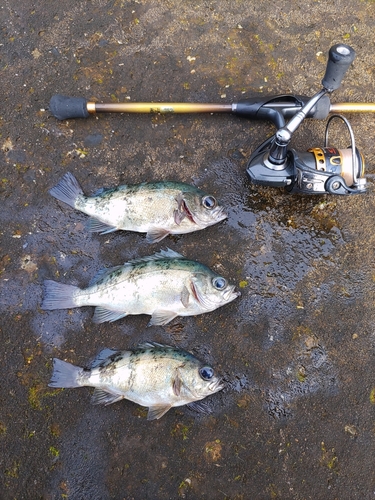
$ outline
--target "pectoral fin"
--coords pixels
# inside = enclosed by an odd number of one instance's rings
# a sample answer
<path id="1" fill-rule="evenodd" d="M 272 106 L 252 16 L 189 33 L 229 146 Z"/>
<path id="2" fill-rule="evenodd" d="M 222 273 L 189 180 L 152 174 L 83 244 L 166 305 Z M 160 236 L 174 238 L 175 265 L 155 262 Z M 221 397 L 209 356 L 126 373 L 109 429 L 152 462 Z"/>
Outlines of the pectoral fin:
<path id="1" fill-rule="evenodd" d="M 173 391 L 176 396 L 180 396 L 181 389 L 182 385 L 182 381 L 180 377 L 178 369 L 177 368 L 175 377 L 173 380 L 172 385 Z"/>
<path id="2" fill-rule="evenodd" d="M 189 298 L 190 294 L 189 291 L 185 285 L 181 293 L 181 302 L 185 308 L 187 308 L 189 304 Z"/>
<path id="3" fill-rule="evenodd" d="M 173 213 L 174 217 L 174 222 L 178 225 L 180 225 L 182 221 L 186 216 L 186 214 L 177 209 L 175 209 Z"/>
<path id="4" fill-rule="evenodd" d="M 171 405 L 166 405 L 168 406 L 162 405 L 157 405 L 155 406 L 149 407 L 147 418 L 147 420 L 149 420 L 160 419 L 171 407 Z"/>

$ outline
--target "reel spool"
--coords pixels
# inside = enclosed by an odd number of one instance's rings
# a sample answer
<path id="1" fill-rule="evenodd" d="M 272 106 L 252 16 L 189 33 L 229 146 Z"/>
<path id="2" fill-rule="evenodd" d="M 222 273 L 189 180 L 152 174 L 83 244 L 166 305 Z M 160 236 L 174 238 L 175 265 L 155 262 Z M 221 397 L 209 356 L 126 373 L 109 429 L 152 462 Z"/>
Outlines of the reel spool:
<path id="1" fill-rule="evenodd" d="M 315 194 L 323 194 L 325 193 L 343 195 L 364 193 L 366 190 L 366 179 L 364 178 L 365 168 L 365 161 L 363 156 L 355 146 L 354 134 L 351 126 L 347 119 L 340 115 L 332 115 L 328 121 L 326 126 L 324 147 L 320 148 L 319 147 L 311 148 L 304 154 L 294 155 L 295 166 L 296 170 L 296 178 L 294 183 L 287 187 L 288 192 L 301 192 Z M 328 146 L 328 137 L 329 127 L 333 119 L 339 119 L 344 122 L 349 132 L 351 139 L 351 146 L 345 149 L 340 149 Z"/>

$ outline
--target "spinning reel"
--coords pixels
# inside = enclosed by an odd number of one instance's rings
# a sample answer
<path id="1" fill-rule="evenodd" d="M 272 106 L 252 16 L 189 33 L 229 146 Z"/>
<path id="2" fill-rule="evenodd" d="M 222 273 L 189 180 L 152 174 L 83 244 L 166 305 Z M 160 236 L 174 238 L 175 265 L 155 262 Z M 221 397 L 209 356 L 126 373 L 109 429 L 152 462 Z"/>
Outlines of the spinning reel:
<path id="1" fill-rule="evenodd" d="M 323 89 L 313 96 L 285 125 L 284 115 L 276 111 L 277 117 L 272 120 L 279 124 L 279 128 L 275 134 L 258 147 L 248 160 L 247 173 L 252 183 L 260 185 L 276 187 L 284 187 L 290 192 L 296 192 L 312 194 L 336 194 L 343 195 L 363 193 L 366 191 L 366 180 L 364 176 L 364 158 L 355 145 L 354 135 L 351 127 L 347 119 L 340 115 L 335 114 L 331 116 L 327 123 L 325 135 L 325 143 L 323 148 L 312 148 L 305 152 L 300 152 L 288 147 L 293 134 L 308 114 L 327 93 L 331 93 L 339 87 L 345 74 L 355 57 L 355 52 L 350 46 L 339 44 L 331 47 L 325 75 L 322 81 Z M 351 146 L 347 149 L 339 149 L 328 146 L 328 130 L 333 119 L 340 119 L 345 123 L 351 138 Z"/>
<path id="2" fill-rule="evenodd" d="M 328 94 L 338 89 L 344 76 L 355 57 L 355 50 L 344 44 L 337 44 L 330 49 L 325 75 L 322 81 L 323 88 L 310 99 L 304 96 L 284 95 L 265 98 L 264 96 L 246 99 L 233 103 L 162 103 L 145 102 L 105 103 L 91 102 L 84 98 L 56 95 L 51 98 L 49 109 L 58 120 L 73 118 L 87 118 L 92 114 L 109 112 L 122 113 L 231 113 L 249 119 L 268 120 L 274 123 L 278 130 L 275 134 L 260 145 L 252 154 L 249 160 L 246 171 L 253 184 L 274 187 L 285 187 L 287 191 L 311 194 L 331 194 L 346 195 L 366 192 L 366 181 L 364 177 L 365 163 L 362 154 L 357 150 L 352 129 L 348 121 L 336 112 L 375 112 L 375 103 L 339 103 L 331 104 Z M 327 123 L 324 147 L 310 149 L 306 152 L 299 152 L 289 147 L 292 136 L 305 118 L 324 119 L 332 112 L 337 114 L 332 114 Z M 332 119 L 339 119 L 344 122 L 350 134 L 351 144 L 348 149 L 339 149 L 328 146 L 328 132 Z"/>

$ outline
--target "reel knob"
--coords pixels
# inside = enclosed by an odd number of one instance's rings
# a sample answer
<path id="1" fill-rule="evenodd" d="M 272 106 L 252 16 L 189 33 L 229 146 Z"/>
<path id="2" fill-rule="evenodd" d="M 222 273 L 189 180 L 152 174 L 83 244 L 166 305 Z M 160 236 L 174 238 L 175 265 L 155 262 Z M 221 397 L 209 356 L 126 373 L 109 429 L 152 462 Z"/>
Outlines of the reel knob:
<path id="1" fill-rule="evenodd" d="M 329 58 L 327 64 L 326 71 L 322 83 L 324 88 L 331 92 L 339 88 L 342 80 L 350 66 L 354 60 L 356 54 L 353 48 L 344 44 L 336 44 L 329 49 Z"/>

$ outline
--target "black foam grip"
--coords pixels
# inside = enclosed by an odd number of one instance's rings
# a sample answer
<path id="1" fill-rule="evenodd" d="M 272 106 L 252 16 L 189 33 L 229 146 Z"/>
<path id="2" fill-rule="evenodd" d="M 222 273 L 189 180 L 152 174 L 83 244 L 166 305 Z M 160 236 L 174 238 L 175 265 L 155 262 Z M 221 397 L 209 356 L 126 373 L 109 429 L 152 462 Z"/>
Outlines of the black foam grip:
<path id="1" fill-rule="evenodd" d="M 338 89 L 342 80 L 354 59 L 356 55 L 354 49 L 347 45 L 343 44 L 337 44 L 330 48 L 326 71 L 325 75 L 322 81 L 324 88 L 330 91 Z"/>
<path id="2" fill-rule="evenodd" d="M 89 116 L 89 112 L 87 110 L 87 99 L 78 97 L 70 97 L 57 94 L 52 97 L 49 105 L 49 109 L 58 120 L 63 120 L 71 118 L 86 118 Z"/>

